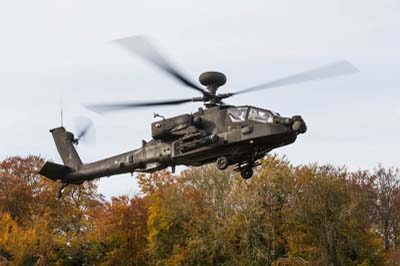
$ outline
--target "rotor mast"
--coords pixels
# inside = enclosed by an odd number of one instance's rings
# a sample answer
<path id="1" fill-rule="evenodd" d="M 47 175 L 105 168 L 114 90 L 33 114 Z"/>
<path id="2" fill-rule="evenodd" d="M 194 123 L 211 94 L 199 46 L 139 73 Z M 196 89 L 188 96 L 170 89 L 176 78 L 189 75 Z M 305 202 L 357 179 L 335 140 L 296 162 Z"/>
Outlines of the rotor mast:
<path id="1" fill-rule="evenodd" d="M 206 86 L 206 88 L 208 92 L 204 95 L 203 100 L 208 108 L 208 106 L 214 106 L 221 103 L 222 96 L 216 94 L 219 87 L 224 85 L 226 82 L 226 76 L 222 73 L 220 72 L 210 71 L 202 73 L 199 77 L 199 81 L 202 85 Z"/>

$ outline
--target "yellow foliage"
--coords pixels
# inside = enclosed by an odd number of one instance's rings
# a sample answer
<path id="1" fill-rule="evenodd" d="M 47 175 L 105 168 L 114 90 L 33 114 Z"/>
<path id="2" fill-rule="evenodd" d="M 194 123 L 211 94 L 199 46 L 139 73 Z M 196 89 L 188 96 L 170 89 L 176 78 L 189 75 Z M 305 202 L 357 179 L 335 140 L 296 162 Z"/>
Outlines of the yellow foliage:
<path id="1" fill-rule="evenodd" d="M 43 161 L 39 157 L 9 158 L 0 163 L 0 266 L 33 265 L 37 266 L 54 265 L 105 265 L 144 266 L 148 265 L 167 266 L 196 265 L 306 266 L 323 265 L 363 266 L 398 265 L 399 251 L 391 253 L 398 245 L 400 213 L 398 206 L 400 201 L 400 186 L 396 183 L 383 181 L 399 178 L 397 172 L 380 172 L 382 186 L 376 186 L 374 182 L 377 177 L 366 172 L 350 173 L 345 169 L 327 165 L 293 166 L 287 159 L 271 156 L 264 159 L 252 179 L 243 181 L 231 167 L 222 172 L 212 165 L 187 169 L 175 177 L 165 170 L 148 175 L 140 175 L 138 179 L 142 194 L 134 197 L 122 196 L 106 200 L 96 192 L 96 182 L 86 182 L 80 186 L 69 186 L 64 191 L 62 200 L 55 199 L 57 184 L 41 177 L 36 172 Z M 386 237 L 383 229 L 385 213 L 392 214 L 386 219 L 392 227 Z M 381 206 L 377 217 L 376 206 L 379 202 Z M 388 257 L 385 265 L 383 253 Z M 393 191 L 389 196 L 385 191 Z M 381 203 L 387 198 L 387 204 Z M 382 247 L 389 247 L 385 252 Z M 383 184 L 387 189 L 382 191 Z"/>
<path id="2" fill-rule="evenodd" d="M 34 247 L 34 243 L 36 235 L 35 229 L 24 229 L 19 226 L 11 217 L 8 213 L 5 213 L 0 216 L 0 250 L 4 251 L 12 256 L 12 263 L 9 265 L 22 265 L 24 258 L 28 255 L 34 255 L 32 252 Z"/>

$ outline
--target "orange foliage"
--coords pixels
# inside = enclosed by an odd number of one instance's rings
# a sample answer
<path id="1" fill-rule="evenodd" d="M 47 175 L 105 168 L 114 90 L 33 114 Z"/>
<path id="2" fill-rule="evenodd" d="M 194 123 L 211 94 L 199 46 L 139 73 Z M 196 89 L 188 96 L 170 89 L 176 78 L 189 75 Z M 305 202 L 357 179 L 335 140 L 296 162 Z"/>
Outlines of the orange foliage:
<path id="1" fill-rule="evenodd" d="M 38 175 L 37 171 L 44 162 L 40 157 L 30 156 L 25 158 L 12 157 L 0 162 L 0 265 L 126 265 L 130 266 L 163 265 L 271 265 L 275 266 L 306 265 L 397 265 L 400 240 L 400 212 L 398 206 L 400 199 L 399 171 L 380 167 L 372 173 L 366 171 L 350 172 L 345 169 L 326 165 L 292 166 L 286 158 L 266 157 L 251 180 L 243 180 L 230 168 L 221 172 L 212 165 L 185 170 L 179 175 L 173 175 L 167 171 L 161 171 L 148 175 L 142 174 L 137 177 L 142 194 L 133 197 L 121 196 L 106 200 L 97 191 L 96 182 L 86 182 L 80 186 L 69 186 L 64 191 L 62 200 L 55 197 L 58 184 Z"/>

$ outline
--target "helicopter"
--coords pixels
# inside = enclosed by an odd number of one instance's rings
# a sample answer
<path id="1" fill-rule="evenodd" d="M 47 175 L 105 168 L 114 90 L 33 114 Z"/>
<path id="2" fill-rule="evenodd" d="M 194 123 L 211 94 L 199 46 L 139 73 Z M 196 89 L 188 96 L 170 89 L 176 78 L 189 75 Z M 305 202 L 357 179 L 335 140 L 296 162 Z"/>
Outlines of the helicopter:
<path id="1" fill-rule="evenodd" d="M 58 193 L 59 198 L 63 188 L 70 184 L 81 184 L 85 181 L 120 174 L 138 172 L 150 173 L 170 167 L 173 173 L 177 165 L 192 166 L 199 166 L 215 162 L 217 169 L 223 170 L 232 165 L 236 165 L 235 170 L 239 172 L 242 178 L 249 179 L 253 174 L 253 168 L 259 165 L 259 160 L 272 150 L 295 142 L 298 135 L 303 134 L 308 130 L 306 124 L 301 116 L 283 117 L 279 114 L 270 110 L 249 105 L 237 106 L 226 104 L 225 100 L 233 96 L 256 91 L 291 85 L 298 83 L 324 79 L 354 73 L 358 71 L 352 64 L 346 61 L 340 61 L 324 66 L 277 80 L 230 93 L 217 93 L 218 89 L 226 83 L 226 77 L 223 73 L 212 71 L 202 73 L 199 78 L 199 82 L 203 87 L 195 83 L 178 71 L 155 47 L 148 39 L 142 36 L 133 36 L 113 41 L 129 52 L 137 55 L 166 73 L 187 87 L 200 93 L 200 96 L 183 99 L 143 102 L 108 103 L 85 105 L 88 109 L 98 113 L 105 113 L 138 108 L 158 106 L 174 106 L 191 102 L 202 102 L 205 107 L 199 107 L 197 111 L 167 118 L 155 113 L 154 117 L 160 119 L 151 124 L 151 141 L 143 141 L 140 148 L 87 164 L 82 163 L 75 146 L 86 133 L 88 128 L 79 133 L 77 138 L 62 126 L 50 130 L 63 164 L 46 161 L 38 173 L 55 181 L 61 181 Z"/>

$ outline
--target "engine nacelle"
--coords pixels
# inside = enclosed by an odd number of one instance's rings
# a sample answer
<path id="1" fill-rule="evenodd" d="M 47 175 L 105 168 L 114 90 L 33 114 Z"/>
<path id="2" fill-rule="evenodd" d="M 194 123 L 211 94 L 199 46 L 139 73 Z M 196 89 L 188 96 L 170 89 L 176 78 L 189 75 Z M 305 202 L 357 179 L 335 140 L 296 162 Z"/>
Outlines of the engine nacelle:
<path id="1" fill-rule="evenodd" d="M 152 137 L 155 139 L 165 140 L 169 140 L 174 138 L 177 136 L 185 134 L 184 130 L 189 126 L 192 124 L 192 116 L 188 114 L 184 114 L 184 115 L 162 120 L 152 123 L 151 127 L 152 133 Z"/>

